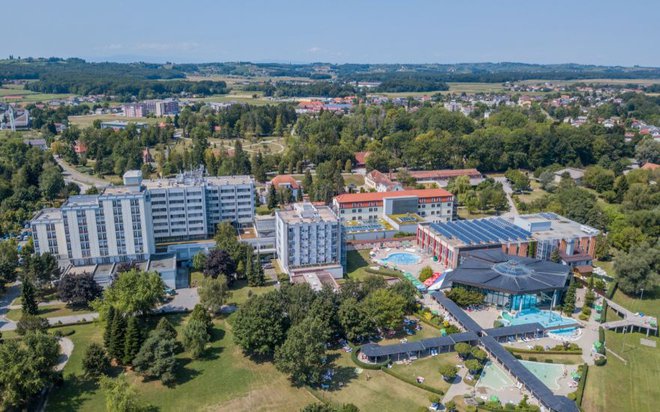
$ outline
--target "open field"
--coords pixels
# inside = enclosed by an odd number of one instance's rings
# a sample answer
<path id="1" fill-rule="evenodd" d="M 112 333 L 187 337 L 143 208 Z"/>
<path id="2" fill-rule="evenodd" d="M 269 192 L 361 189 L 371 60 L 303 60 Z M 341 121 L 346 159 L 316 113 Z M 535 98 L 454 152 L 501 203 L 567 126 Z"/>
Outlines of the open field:
<path id="1" fill-rule="evenodd" d="M 568 85 L 577 83 L 610 84 L 617 85 L 634 84 L 647 85 L 656 84 L 660 84 L 660 79 L 609 79 L 603 78 L 601 79 L 587 79 L 565 80 L 542 80 L 534 79 L 521 81 L 515 83 L 528 84 L 537 84 L 547 82 L 557 85 Z"/>
<path id="2" fill-rule="evenodd" d="M 24 89 L 22 85 L 7 84 L 0 87 L 0 102 L 5 100 L 10 103 L 23 103 L 46 102 L 53 99 L 69 98 L 72 94 L 48 94 L 40 93 Z"/>
<path id="3" fill-rule="evenodd" d="M 369 249 L 355 251 L 357 250 L 349 250 L 347 253 L 347 258 L 346 277 L 351 279 L 362 280 L 366 277 L 370 276 L 370 274 L 363 270 L 369 266 Z"/>
<path id="4" fill-rule="evenodd" d="M 439 368 L 444 365 L 457 365 L 463 363 L 455 352 L 443 353 L 433 357 L 429 357 L 422 359 L 415 360 L 410 365 L 400 364 L 396 364 L 392 366 L 392 371 L 413 380 L 421 376 L 425 379 L 424 384 L 429 386 L 446 392 L 451 385 L 444 380 L 439 372 Z"/>
<path id="5" fill-rule="evenodd" d="M 582 405 L 583 409 L 588 412 L 605 411 L 624 411 L 647 412 L 657 410 L 656 402 L 660 395 L 660 387 L 657 383 L 660 378 L 660 351 L 656 348 L 640 345 L 640 339 L 646 336 L 639 333 L 631 333 L 625 334 L 606 331 L 606 347 L 614 351 L 628 361 L 627 365 L 614 356 L 610 355 L 606 365 L 601 367 L 595 366 L 590 367 L 588 372 L 585 393 Z M 656 337 L 651 337 L 655 342 L 660 340 Z"/>
<path id="6" fill-rule="evenodd" d="M 654 291 L 644 291 L 643 299 L 639 299 L 640 294 L 635 297 L 631 297 L 619 290 L 616 291 L 613 298 L 614 301 L 622 305 L 633 312 L 641 312 L 655 317 L 660 319 L 660 287 L 656 287 Z M 610 312 L 608 310 L 608 317 Z"/>
<path id="7" fill-rule="evenodd" d="M 162 121 L 164 121 L 163 119 L 155 118 L 127 118 L 123 116 L 109 114 L 105 115 L 93 115 L 73 116 L 69 116 L 69 120 L 70 124 L 79 126 L 79 127 L 83 128 L 92 126 L 95 120 L 106 121 L 116 121 L 141 122 L 151 124 L 157 124 Z"/>

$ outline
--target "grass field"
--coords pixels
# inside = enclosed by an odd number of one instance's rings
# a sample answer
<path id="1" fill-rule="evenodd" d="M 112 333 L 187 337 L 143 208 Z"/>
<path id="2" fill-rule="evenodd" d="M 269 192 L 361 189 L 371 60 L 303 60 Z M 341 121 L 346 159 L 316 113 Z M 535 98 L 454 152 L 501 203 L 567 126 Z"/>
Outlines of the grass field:
<path id="1" fill-rule="evenodd" d="M 0 87 L 0 100 L 6 99 L 7 102 L 14 103 L 23 103 L 46 102 L 50 100 L 67 98 L 73 95 L 69 94 L 47 94 L 35 92 L 29 90 L 25 90 L 22 85 L 16 85 L 10 84 Z"/>
<path id="2" fill-rule="evenodd" d="M 639 295 L 632 297 L 619 290 L 616 291 L 613 298 L 614 301 L 622 305 L 633 312 L 639 312 L 660 318 L 660 287 L 656 287 L 654 291 L 644 291 L 643 299 L 639 299 Z"/>
<path id="3" fill-rule="evenodd" d="M 78 310 L 72 309 L 63 304 L 59 305 L 40 306 L 38 309 L 38 315 L 47 318 L 64 316 L 73 315 L 80 315 L 92 312 L 88 309 L 82 309 Z M 12 309 L 5 315 L 8 319 L 16 321 L 20 320 L 22 313 L 22 309 Z"/>
<path id="4" fill-rule="evenodd" d="M 105 115 L 93 115 L 73 116 L 69 116 L 69 120 L 70 124 L 79 126 L 79 127 L 83 128 L 92 126 L 95 120 L 106 121 L 117 121 L 140 122 L 151 124 L 157 124 L 164 120 L 159 118 L 127 118 L 123 116 L 109 114 Z"/>
<path id="5" fill-rule="evenodd" d="M 640 345 L 640 339 L 646 336 L 639 333 L 631 333 L 625 334 L 607 331 L 606 336 L 606 347 L 614 351 L 628 361 L 627 365 L 614 356 L 609 355 L 607 364 L 603 367 L 593 366 L 589 368 L 587 378 L 585 394 L 582 405 L 583 409 L 588 412 L 605 411 L 624 411 L 647 412 L 657 410 L 656 402 L 660 395 L 660 386 L 657 382 L 660 378 L 660 353 L 658 349 Z M 659 338 L 653 337 L 652 339 L 658 342 Z"/>
<path id="6" fill-rule="evenodd" d="M 454 352 L 440 354 L 434 357 L 429 357 L 422 359 L 415 360 L 410 365 L 400 364 L 394 364 L 391 370 L 410 379 L 415 379 L 422 376 L 425 379 L 424 384 L 429 386 L 446 392 L 450 385 L 442 377 L 439 372 L 439 368 L 444 365 L 457 365 L 462 363 L 458 355 Z"/>

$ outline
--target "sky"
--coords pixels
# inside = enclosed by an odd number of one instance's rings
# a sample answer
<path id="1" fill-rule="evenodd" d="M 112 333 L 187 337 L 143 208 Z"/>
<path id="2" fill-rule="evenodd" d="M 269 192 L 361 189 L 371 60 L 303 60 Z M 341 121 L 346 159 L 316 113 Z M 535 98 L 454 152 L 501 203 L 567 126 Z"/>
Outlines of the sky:
<path id="1" fill-rule="evenodd" d="M 259 62 L 398 63 L 519 62 L 536 63 L 573 63 L 633 66 L 660 66 L 660 25 L 656 22 L 660 13 L 659 0 L 399 0 L 331 0 L 327 1 L 267 0 L 116 0 L 110 1 L 84 0 L 31 0 L 19 8 L 18 18 L 2 18 L 3 41 L 0 45 L 0 57 L 79 57 L 94 61 L 204 62 L 245 61 Z"/>

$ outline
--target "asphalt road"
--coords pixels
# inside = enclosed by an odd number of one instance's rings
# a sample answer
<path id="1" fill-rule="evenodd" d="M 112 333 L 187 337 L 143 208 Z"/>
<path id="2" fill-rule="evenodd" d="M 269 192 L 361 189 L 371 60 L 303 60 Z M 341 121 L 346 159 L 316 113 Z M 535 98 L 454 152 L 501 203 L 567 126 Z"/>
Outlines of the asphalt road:
<path id="1" fill-rule="evenodd" d="M 108 182 L 102 179 L 82 173 L 77 170 L 58 156 L 54 156 L 56 161 L 64 171 L 63 173 L 65 182 L 73 182 L 79 185 L 83 193 L 92 186 L 96 186 L 97 188 L 101 188 L 109 186 Z"/>

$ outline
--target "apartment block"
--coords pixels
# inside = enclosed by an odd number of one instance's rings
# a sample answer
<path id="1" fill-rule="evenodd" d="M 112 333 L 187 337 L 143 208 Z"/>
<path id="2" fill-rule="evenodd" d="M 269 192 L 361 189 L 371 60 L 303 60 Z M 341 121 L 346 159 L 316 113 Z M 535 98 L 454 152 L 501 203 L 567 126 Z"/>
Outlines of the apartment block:
<path id="1" fill-rule="evenodd" d="M 294 203 L 289 210 L 280 210 L 275 213 L 276 225 L 276 248 L 278 258 L 283 269 L 291 276 L 296 276 L 297 271 L 309 272 L 312 268 L 330 273 L 336 278 L 341 278 L 343 274 L 342 259 L 342 237 L 339 219 L 329 206 L 316 206 L 308 202 Z"/>

